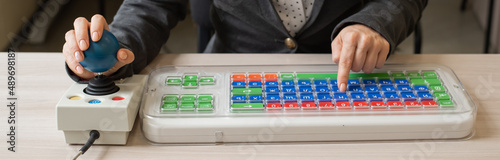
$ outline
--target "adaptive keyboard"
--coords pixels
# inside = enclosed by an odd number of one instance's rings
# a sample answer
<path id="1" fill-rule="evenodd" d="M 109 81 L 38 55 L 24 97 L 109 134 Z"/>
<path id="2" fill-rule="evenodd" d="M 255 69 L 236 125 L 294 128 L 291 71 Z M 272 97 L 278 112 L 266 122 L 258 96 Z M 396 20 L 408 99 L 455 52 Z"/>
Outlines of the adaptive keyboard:
<path id="1" fill-rule="evenodd" d="M 346 92 L 340 92 L 337 83 L 337 66 L 329 65 L 236 66 L 169 66 L 157 69 L 151 72 L 144 94 L 141 111 L 142 127 L 145 137 L 155 143 L 192 143 L 257 142 L 316 141 L 386 140 L 431 139 L 451 139 L 466 138 L 472 135 L 476 108 L 473 102 L 452 70 L 447 67 L 427 64 L 428 65 L 388 65 L 369 74 L 361 73 L 350 73 Z M 436 137 L 435 131 L 442 131 L 444 136 Z"/>

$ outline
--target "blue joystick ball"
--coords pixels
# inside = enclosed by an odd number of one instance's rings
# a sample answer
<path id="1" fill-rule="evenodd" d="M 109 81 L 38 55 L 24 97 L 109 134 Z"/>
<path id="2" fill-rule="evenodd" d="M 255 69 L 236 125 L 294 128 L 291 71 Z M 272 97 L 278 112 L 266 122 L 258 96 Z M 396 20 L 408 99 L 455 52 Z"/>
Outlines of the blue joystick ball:
<path id="1" fill-rule="evenodd" d="M 92 72 L 99 73 L 104 72 L 108 70 L 114 66 L 117 61 L 117 53 L 120 47 L 117 38 L 110 32 L 104 29 L 102 36 L 100 40 L 96 42 L 93 41 L 89 38 L 89 45 L 88 49 L 84 53 L 84 60 L 79 63 L 86 69 Z M 88 38 L 91 37 L 90 32 Z"/>

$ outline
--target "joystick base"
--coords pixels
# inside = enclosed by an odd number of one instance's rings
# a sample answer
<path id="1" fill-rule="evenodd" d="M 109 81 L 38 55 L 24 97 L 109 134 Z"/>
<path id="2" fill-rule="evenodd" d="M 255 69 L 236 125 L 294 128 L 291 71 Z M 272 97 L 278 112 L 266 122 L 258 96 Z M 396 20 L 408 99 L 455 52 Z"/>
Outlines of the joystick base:
<path id="1" fill-rule="evenodd" d="M 91 95 L 95 95 L 97 96 L 104 95 L 108 95 L 116 92 L 120 89 L 111 79 L 104 75 L 100 74 L 94 78 L 89 81 L 88 86 L 84 89 L 84 93 Z"/>
<path id="2" fill-rule="evenodd" d="M 96 130 L 100 132 L 101 137 L 95 141 L 95 144 L 105 144 L 122 145 L 126 144 L 129 133 L 132 129 L 138 112 L 144 86 L 147 81 L 147 75 L 135 75 L 122 81 L 116 81 L 116 86 L 120 88 L 117 92 L 105 95 L 91 95 L 84 92 L 88 84 L 80 84 L 76 83 L 71 86 L 56 105 L 57 128 L 64 132 L 66 143 L 71 144 L 83 144 L 87 141 L 90 130 Z"/>

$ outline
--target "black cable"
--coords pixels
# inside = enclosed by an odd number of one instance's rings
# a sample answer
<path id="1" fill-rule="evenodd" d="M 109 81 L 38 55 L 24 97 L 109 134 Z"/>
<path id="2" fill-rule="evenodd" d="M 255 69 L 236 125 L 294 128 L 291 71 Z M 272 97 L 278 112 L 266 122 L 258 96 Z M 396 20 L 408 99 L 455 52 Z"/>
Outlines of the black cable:
<path id="1" fill-rule="evenodd" d="M 73 157 L 73 160 L 75 160 L 81 155 L 82 155 L 92 146 L 96 139 L 98 139 L 100 137 L 100 133 L 98 131 L 94 130 L 91 130 L 89 134 L 90 136 L 88 140 L 84 146 L 80 149 L 78 154 Z"/>

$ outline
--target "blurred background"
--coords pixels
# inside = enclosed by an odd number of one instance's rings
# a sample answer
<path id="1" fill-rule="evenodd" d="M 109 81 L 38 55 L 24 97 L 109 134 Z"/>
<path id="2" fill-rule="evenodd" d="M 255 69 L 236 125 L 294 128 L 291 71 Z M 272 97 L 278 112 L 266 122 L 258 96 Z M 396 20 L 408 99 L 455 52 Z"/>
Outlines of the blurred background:
<path id="1" fill-rule="evenodd" d="M 430 0 L 423 14 L 420 24 L 421 35 L 416 37 L 413 34 L 397 47 L 396 54 L 415 54 L 415 46 L 420 46 L 414 42 L 421 42 L 420 52 L 425 53 L 496 53 L 500 51 L 500 2 L 493 2 L 496 0 Z M 109 24 L 119 8 L 123 0 L 0 0 L 0 51 L 7 51 L 8 46 L 14 46 L 16 52 L 61 52 L 64 41 L 64 36 L 67 31 L 73 28 L 73 22 L 76 17 L 84 17 L 90 19 L 95 14 L 104 14 Z M 191 12 L 198 9 L 192 8 L 186 19 L 178 24 L 171 33 L 170 41 L 166 43 L 162 49 L 161 53 L 198 53 L 198 23 L 193 20 Z"/>

